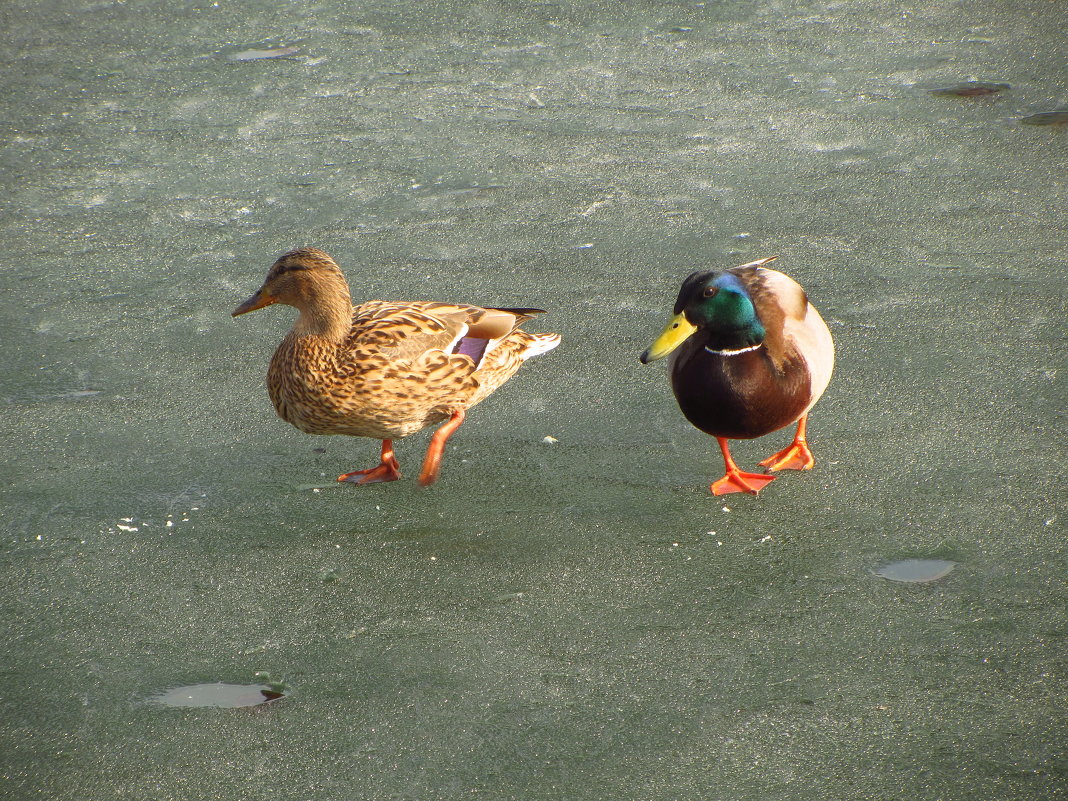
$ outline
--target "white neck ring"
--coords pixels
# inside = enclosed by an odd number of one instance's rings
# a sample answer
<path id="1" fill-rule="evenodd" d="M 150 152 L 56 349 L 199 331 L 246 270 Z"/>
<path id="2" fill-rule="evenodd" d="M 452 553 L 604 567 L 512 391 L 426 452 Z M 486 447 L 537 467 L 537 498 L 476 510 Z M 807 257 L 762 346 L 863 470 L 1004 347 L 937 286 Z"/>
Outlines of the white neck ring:
<path id="1" fill-rule="evenodd" d="M 732 356 L 757 350 L 761 347 L 763 343 L 743 348 L 736 349 L 716 350 L 709 347 L 705 346 L 706 351 L 712 354 L 724 356 Z"/>

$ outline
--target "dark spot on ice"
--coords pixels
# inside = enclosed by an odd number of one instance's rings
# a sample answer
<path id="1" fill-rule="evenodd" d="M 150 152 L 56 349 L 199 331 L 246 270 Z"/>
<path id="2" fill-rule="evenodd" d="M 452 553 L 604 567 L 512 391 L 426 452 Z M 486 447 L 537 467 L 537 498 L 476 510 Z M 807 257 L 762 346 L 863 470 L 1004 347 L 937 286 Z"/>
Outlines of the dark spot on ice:
<path id="1" fill-rule="evenodd" d="M 1019 121 L 1022 124 L 1037 126 L 1044 126 L 1068 124 L 1068 108 L 1062 108 L 1045 112 L 1041 112 L 1021 118 Z"/>
<path id="2" fill-rule="evenodd" d="M 935 88 L 927 91 L 931 94 L 938 96 L 977 97 L 986 96 L 1010 89 L 1010 85 L 1006 83 L 1000 83 L 976 81 L 968 81 L 949 86 Z"/>

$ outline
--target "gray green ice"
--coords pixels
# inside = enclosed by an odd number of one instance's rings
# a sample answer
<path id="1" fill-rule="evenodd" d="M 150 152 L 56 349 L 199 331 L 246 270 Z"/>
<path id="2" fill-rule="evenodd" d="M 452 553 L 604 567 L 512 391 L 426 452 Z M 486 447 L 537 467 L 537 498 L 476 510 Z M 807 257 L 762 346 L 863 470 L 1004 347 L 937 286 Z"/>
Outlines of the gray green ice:
<path id="1" fill-rule="evenodd" d="M 4 455 L 0 488 L 0 798 L 90 801 L 483 799 L 533 801 L 996 801 L 1068 798 L 1068 558 L 1064 514 L 1068 126 L 1020 124 L 1022 118 L 1065 106 L 1067 5 L 1047 0 L 905 4 L 880 0 L 553 2 L 10 0 L 0 10 L 0 236 L 0 434 Z M 396 443 L 405 480 L 377 486 L 336 485 L 337 474 L 376 463 L 376 441 L 304 435 L 276 418 L 263 387 L 268 359 L 294 317 L 282 306 L 232 321 L 230 311 L 258 287 L 275 256 L 296 245 L 319 246 L 340 261 L 357 299 L 424 299 L 549 310 L 526 327 L 564 337 L 476 409 L 449 445 L 439 483 L 424 491 L 414 479 L 429 432 Z M 770 255 L 810 293 L 838 343 L 836 375 L 808 421 L 815 470 L 784 475 L 756 496 L 711 497 L 707 485 L 723 473 L 716 443 L 681 417 L 662 365 L 641 366 L 637 357 L 668 320 L 681 279 L 697 268 L 724 268 Z M 164 705 L 167 693 L 222 695 L 226 685 L 276 686 L 285 697 L 248 709 Z M 787 430 L 731 449 L 744 470 L 788 442 Z M 1008 83 L 1012 88 L 976 98 L 932 95 L 929 90 L 970 81 Z"/>

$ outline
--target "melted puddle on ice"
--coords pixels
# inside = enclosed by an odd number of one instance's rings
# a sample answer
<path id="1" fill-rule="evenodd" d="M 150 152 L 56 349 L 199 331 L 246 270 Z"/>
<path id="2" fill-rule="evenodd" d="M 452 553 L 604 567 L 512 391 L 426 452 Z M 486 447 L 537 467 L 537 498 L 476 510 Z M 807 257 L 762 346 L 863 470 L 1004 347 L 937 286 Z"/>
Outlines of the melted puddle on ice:
<path id="1" fill-rule="evenodd" d="M 246 685 L 217 682 L 178 687 L 153 696 L 150 700 L 155 703 L 172 707 L 201 707 L 234 708 L 255 706 L 271 702 L 286 695 L 285 691 L 274 690 L 266 685 Z"/>
<path id="2" fill-rule="evenodd" d="M 243 49 L 231 48 L 220 51 L 220 55 L 232 61 L 244 62 L 271 59 L 285 58 L 300 54 L 299 48 L 294 46 L 273 46 L 262 44 Z"/>
<path id="3" fill-rule="evenodd" d="M 949 560 L 931 559 L 907 559 L 886 564 L 874 570 L 875 574 L 883 578 L 894 581 L 914 583 L 920 583 L 931 582 L 942 578 L 950 573 L 956 567 L 957 563 Z"/>
<path id="4" fill-rule="evenodd" d="M 251 49 L 242 51 L 229 56 L 230 59 L 236 61 L 249 61 L 287 57 L 299 53 L 298 49 L 294 47 L 280 47 L 269 49 Z"/>

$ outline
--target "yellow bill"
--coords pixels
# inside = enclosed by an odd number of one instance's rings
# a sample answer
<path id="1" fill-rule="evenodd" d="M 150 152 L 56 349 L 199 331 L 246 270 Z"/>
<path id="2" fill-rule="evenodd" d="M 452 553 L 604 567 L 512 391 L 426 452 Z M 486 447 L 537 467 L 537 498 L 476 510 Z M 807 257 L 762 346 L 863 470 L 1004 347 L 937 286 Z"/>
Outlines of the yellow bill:
<path id="1" fill-rule="evenodd" d="M 698 329 L 686 319 L 684 311 L 676 315 L 652 344 L 640 357 L 641 363 L 646 364 L 664 357 L 673 351 Z"/>

